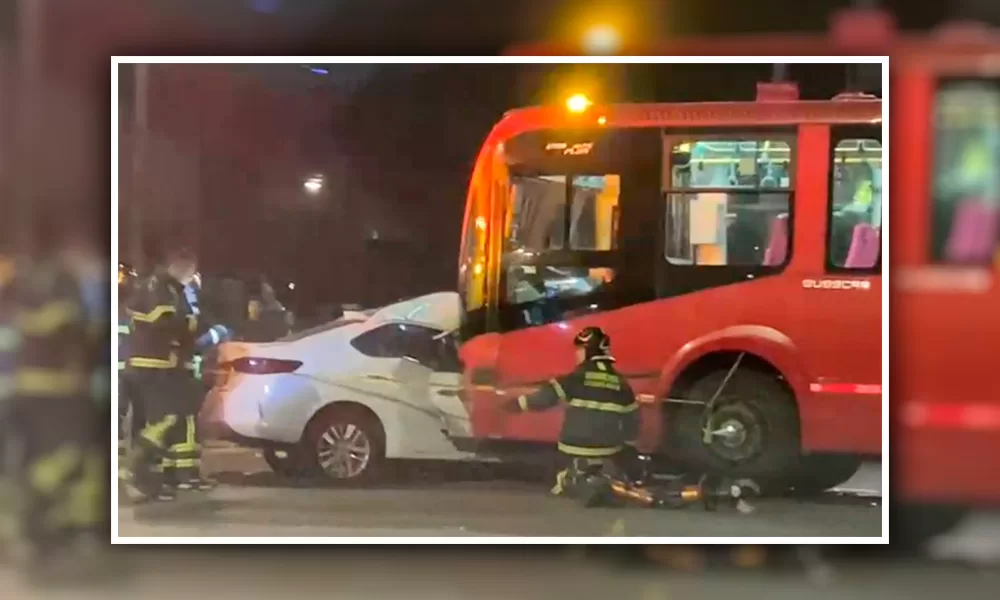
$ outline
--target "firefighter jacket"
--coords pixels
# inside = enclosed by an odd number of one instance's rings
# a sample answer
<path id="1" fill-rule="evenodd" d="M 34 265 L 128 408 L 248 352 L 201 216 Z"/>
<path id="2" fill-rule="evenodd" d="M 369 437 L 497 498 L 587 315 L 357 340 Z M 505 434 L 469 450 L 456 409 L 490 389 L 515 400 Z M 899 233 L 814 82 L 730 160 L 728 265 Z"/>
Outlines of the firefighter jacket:
<path id="1" fill-rule="evenodd" d="M 20 334 L 16 327 L 15 320 L 15 310 L 13 289 L 15 277 L 13 261 L 0 256 L 0 284 L 0 414 L 14 393 L 14 385 L 18 353 L 20 345 Z"/>
<path id="2" fill-rule="evenodd" d="M 75 276 L 55 264 L 33 264 L 24 276 L 16 278 L 12 288 L 14 311 L 14 323 L 20 339 L 20 344 L 14 376 L 14 394 L 22 398 L 85 398 L 90 395 L 95 361 L 107 362 L 107 358 L 96 351 L 95 340 L 108 338 L 103 332 L 96 332 L 88 317 L 88 311 Z"/>
<path id="3" fill-rule="evenodd" d="M 195 343 L 201 332 L 198 316 L 192 309 L 185 296 L 184 286 L 164 271 L 158 271 L 138 286 L 129 301 L 129 312 L 131 327 L 129 355 L 126 366 L 131 369 L 189 369 L 195 352 Z"/>
<path id="4" fill-rule="evenodd" d="M 559 441 L 559 450 L 566 454 L 583 457 L 603 457 L 617 454 L 625 444 L 633 442 L 638 434 L 638 406 L 635 395 L 625 378 L 614 369 L 614 359 L 606 356 L 598 356 L 586 360 L 568 375 L 552 380 L 533 394 L 519 397 L 518 404 L 521 411 L 537 411 L 551 408 L 562 402 L 567 405 Z"/>

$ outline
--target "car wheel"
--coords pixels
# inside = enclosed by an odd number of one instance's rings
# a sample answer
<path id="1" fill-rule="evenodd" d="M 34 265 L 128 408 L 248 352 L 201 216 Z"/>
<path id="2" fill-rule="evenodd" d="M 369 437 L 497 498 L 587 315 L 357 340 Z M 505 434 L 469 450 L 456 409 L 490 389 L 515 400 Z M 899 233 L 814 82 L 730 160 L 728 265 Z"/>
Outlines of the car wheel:
<path id="1" fill-rule="evenodd" d="M 797 465 L 800 454 L 799 422 L 794 398 L 789 390 L 772 375 L 745 368 L 734 373 L 717 399 L 714 410 L 708 415 L 704 404 L 682 404 L 670 406 L 666 425 L 666 443 L 670 456 L 686 468 L 754 479 L 757 483 L 770 492 L 786 486 Z M 728 370 L 721 370 L 709 374 L 694 383 L 687 396 L 691 400 L 707 403 L 713 397 L 727 375 Z M 703 442 L 702 433 L 706 426 L 714 433 L 709 443 Z"/>
<path id="2" fill-rule="evenodd" d="M 262 456 L 274 473 L 285 478 L 296 479 L 311 478 L 316 474 L 315 469 L 311 467 L 308 457 L 304 456 L 302 450 L 292 449 L 264 448 L 262 452 Z"/>
<path id="3" fill-rule="evenodd" d="M 933 539 L 954 529 L 964 518 L 968 511 L 962 507 L 938 505 L 904 505 L 890 507 L 890 535 L 893 545 L 905 551 L 920 551 Z"/>
<path id="4" fill-rule="evenodd" d="M 378 419 L 368 411 L 362 408 L 348 405 L 331 407 L 318 415 L 310 425 L 305 442 L 310 457 L 310 461 L 327 480 L 341 484 L 359 484 L 371 482 L 381 474 L 385 453 L 385 442 L 384 431 Z"/>
<path id="5" fill-rule="evenodd" d="M 848 481 L 856 474 L 863 464 L 862 457 L 855 455 L 833 454 L 815 454 L 801 456 L 790 486 L 794 493 L 804 495 L 817 495 L 836 487 Z"/>

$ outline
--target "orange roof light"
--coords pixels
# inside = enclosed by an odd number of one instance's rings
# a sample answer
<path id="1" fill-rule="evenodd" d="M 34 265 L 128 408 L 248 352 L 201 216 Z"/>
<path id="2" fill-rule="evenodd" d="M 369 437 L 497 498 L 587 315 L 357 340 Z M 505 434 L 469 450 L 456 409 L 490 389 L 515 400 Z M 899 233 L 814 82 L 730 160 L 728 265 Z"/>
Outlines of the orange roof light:
<path id="1" fill-rule="evenodd" d="M 592 104 L 591 100 L 584 94 L 579 93 L 571 96 L 566 100 L 566 106 L 569 111 L 573 113 L 581 113 L 586 111 Z"/>

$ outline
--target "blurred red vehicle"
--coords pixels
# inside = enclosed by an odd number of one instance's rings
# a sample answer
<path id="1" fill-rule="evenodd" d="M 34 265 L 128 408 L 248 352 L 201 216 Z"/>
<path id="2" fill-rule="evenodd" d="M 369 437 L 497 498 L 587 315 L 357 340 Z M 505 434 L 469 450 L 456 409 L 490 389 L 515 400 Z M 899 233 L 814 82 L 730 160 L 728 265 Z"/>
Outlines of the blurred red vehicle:
<path id="1" fill-rule="evenodd" d="M 891 16 L 876 11 L 856 10 L 835 15 L 829 35 L 762 35 L 673 41 L 618 48 L 617 53 L 640 55 L 742 55 L 751 47 L 758 55 L 890 55 L 892 171 L 890 177 L 895 202 L 891 211 L 891 265 L 890 298 L 892 327 L 890 416 L 893 439 L 893 513 L 905 527 L 893 530 L 905 537 L 919 538 L 951 528 L 970 507 L 1000 505 L 1000 402 L 1000 388 L 990 380 L 1000 352 L 1000 234 L 1000 33 L 973 23 L 955 23 L 920 35 L 896 33 Z M 573 55 L 586 53 L 574 45 L 542 43 L 510 49 L 513 55 Z"/>

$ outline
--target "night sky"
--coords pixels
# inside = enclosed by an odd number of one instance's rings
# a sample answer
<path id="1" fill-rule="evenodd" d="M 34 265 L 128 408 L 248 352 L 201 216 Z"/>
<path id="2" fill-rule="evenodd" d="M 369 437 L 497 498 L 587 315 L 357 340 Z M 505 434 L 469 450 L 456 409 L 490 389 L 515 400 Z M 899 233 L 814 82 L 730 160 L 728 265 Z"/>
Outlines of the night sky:
<path id="1" fill-rule="evenodd" d="M 245 223 L 232 222 L 234 210 L 205 211 L 231 220 L 214 224 L 225 230 L 225 252 L 202 257 L 222 271 L 263 271 L 276 280 L 296 280 L 301 299 L 310 302 L 387 301 L 396 297 L 453 287 L 464 197 L 474 155 L 493 123 L 509 108 L 557 100 L 568 78 L 608 82 L 611 76 L 600 68 L 505 66 L 474 66 L 331 68 L 329 75 L 303 76 L 301 67 L 287 79 L 277 66 L 257 75 L 274 85 L 326 85 L 338 89 L 344 99 L 334 108 L 332 140 L 352 154 L 351 177 L 362 183 L 407 232 L 403 239 L 358 251 L 348 249 L 345 240 L 372 235 L 367 224 L 344 221 L 342 209 L 267 215 L 268 237 L 240 233 L 260 230 L 248 221 L 265 218 L 252 210 L 240 211 Z M 703 33 L 822 30 L 831 9 L 850 3 L 836 0 L 756 0 L 747 4 L 730 0 L 601 2 L 508 0 L 504 2 L 392 2 L 388 0 L 308 2 L 269 0 L 218 0 L 211 3 L 171 0 L 169 10 L 186 11 L 218 29 L 268 31 L 267 45 L 245 47 L 248 54 L 263 49 L 286 54 L 496 54 L 515 42 L 567 36 L 578 23 L 595 16 L 628 14 L 628 30 L 650 38 Z M 661 66 L 615 69 L 616 88 L 601 90 L 602 100 L 663 101 L 752 99 L 755 82 L 770 78 L 769 66 Z M 977 14 L 996 19 L 997 8 L 989 1 L 969 0 L 953 3 L 914 3 L 900 1 L 880 3 L 894 12 L 903 28 L 926 28 L 945 18 Z M 844 67 L 798 65 L 789 70 L 805 98 L 828 98 L 842 90 L 846 75 Z"/>

